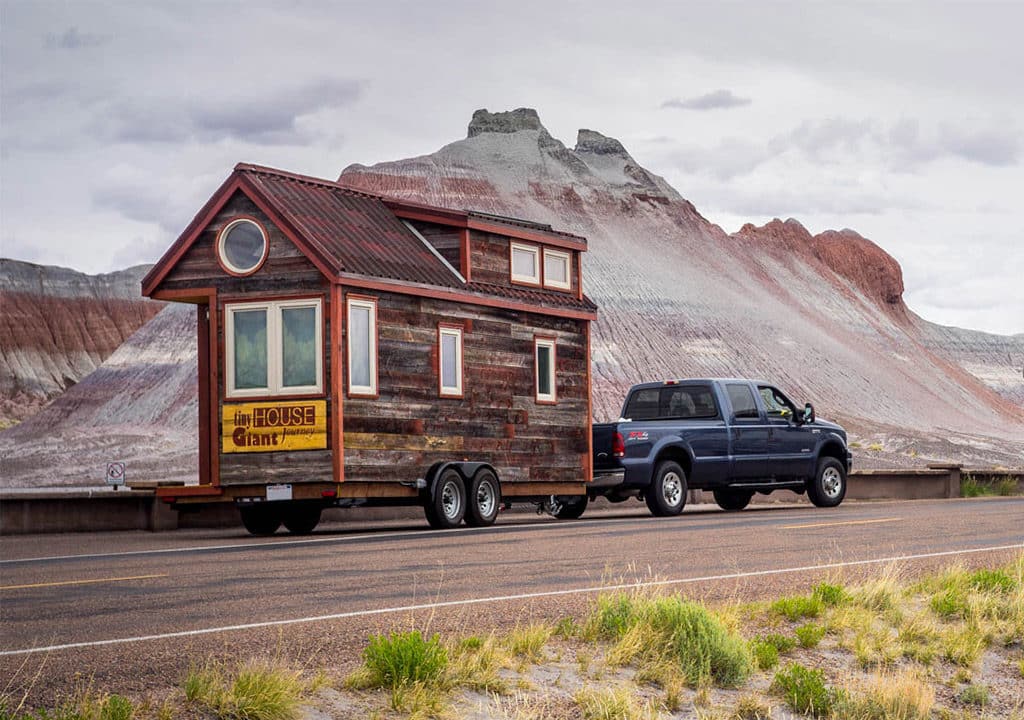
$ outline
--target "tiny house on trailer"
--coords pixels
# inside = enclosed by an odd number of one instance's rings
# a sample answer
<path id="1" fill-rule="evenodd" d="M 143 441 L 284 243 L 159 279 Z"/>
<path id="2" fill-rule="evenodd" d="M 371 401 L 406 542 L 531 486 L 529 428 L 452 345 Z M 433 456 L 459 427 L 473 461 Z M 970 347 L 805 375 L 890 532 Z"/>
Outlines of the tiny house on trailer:
<path id="1" fill-rule="evenodd" d="M 444 209 L 374 196 L 330 181 L 240 163 L 141 283 L 143 296 L 198 305 L 199 485 L 157 487 L 157 496 L 177 509 L 214 502 L 235 502 L 248 531 L 268 535 L 283 525 L 294 534 L 312 531 L 326 506 L 420 505 L 432 527 L 493 523 L 503 501 L 533 501 L 560 515 L 560 497 L 585 495 L 591 476 L 590 327 L 597 308 L 582 292 L 581 255 L 586 249 L 586 239 L 544 225 L 481 213 Z"/>

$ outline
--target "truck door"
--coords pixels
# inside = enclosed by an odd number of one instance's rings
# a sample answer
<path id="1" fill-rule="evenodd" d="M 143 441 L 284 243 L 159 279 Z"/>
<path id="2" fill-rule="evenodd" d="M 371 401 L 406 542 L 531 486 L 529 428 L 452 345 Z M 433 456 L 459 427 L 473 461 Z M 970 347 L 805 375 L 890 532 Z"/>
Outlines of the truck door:
<path id="1" fill-rule="evenodd" d="M 725 387 L 731 409 L 729 432 L 733 458 L 733 479 L 738 481 L 769 478 L 768 447 L 769 428 L 759 410 L 751 386 L 745 383 L 725 383 Z"/>
<path id="2" fill-rule="evenodd" d="M 810 429 L 796 424 L 797 408 L 782 392 L 771 386 L 759 385 L 758 390 L 766 411 L 768 423 L 770 427 L 768 449 L 770 474 L 778 479 L 811 476 L 813 469 L 815 438 Z"/>

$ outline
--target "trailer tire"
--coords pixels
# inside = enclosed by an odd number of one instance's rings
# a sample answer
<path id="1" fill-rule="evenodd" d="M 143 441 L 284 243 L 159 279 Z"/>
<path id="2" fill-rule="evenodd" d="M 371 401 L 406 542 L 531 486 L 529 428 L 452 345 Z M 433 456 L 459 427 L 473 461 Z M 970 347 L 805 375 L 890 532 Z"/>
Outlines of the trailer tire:
<path id="1" fill-rule="evenodd" d="M 260 503 L 252 506 L 239 508 L 243 526 L 251 534 L 257 536 L 266 536 L 273 535 L 282 523 L 282 514 L 279 508 Z"/>
<path id="2" fill-rule="evenodd" d="M 807 496 L 816 507 L 837 507 L 845 497 L 847 486 L 847 476 L 843 464 L 835 458 L 826 456 L 819 459 L 815 476 L 807 482 Z"/>
<path id="3" fill-rule="evenodd" d="M 496 520 L 501 504 L 501 495 L 500 484 L 496 474 L 488 468 L 482 468 L 476 472 L 469 486 L 465 517 L 466 524 L 475 527 L 483 527 L 492 525 Z"/>
<path id="4" fill-rule="evenodd" d="M 579 497 L 561 498 L 561 506 L 555 516 L 557 519 L 579 519 L 584 513 L 588 505 L 589 499 L 587 494 Z"/>
<path id="5" fill-rule="evenodd" d="M 322 507 L 316 504 L 296 503 L 287 508 L 283 514 L 283 523 L 286 529 L 293 535 L 306 535 L 311 533 L 317 526 L 321 518 Z"/>
<path id="6" fill-rule="evenodd" d="M 745 508 L 750 502 L 753 496 L 753 491 L 731 488 L 718 488 L 713 491 L 713 495 L 716 502 L 723 510 L 730 511 L 739 511 Z"/>
<path id="7" fill-rule="evenodd" d="M 653 516 L 674 516 L 680 514 L 685 506 L 687 490 L 686 474 L 682 467 L 674 461 L 668 460 L 657 463 L 651 484 L 644 494 L 645 501 Z"/>
<path id="8" fill-rule="evenodd" d="M 433 491 L 424 506 L 426 518 L 431 527 L 437 529 L 449 529 L 458 526 L 462 521 L 466 511 L 466 488 L 462 477 L 458 471 L 450 468 L 443 471 L 435 482 Z"/>

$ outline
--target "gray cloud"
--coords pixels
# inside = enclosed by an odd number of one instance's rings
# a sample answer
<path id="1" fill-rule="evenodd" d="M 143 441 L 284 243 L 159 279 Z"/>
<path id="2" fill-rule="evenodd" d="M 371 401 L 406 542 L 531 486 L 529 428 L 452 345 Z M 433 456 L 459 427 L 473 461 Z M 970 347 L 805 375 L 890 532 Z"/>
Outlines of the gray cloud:
<path id="1" fill-rule="evenodd" d="M 733 108 L 751 104 L 751 99 L 737 96 L 727 89 L 721 89 L 702 95 L 684 99 L 674 98 L 665 101 L 661 104 L 661 108 L 703 111 Z"/>
<path id="2" fill-rule="evenodd" d="M 73 50 L 103 45 L 110 42 L 112 36 L 89 33 L 82 33 L 75 27 L 70 27 L 60 34 L 48 33 L 44 41 L 47 48 Z"/>

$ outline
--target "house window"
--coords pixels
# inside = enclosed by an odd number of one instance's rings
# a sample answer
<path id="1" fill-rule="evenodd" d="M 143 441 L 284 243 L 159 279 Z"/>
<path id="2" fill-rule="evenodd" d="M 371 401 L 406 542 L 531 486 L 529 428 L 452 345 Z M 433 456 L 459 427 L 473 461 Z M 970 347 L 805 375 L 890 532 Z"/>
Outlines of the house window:
<path id="1" fill-rule="evenodd" d="M 230 398 L 312 394 L 321 393 L 323 385 L 321 299 L 307 299 L 225 305 L 226 396 Z"/>
<path id="2" fill-rule="evenodd" d="M 544 267 L 544 286 L 554 288 L 567 290 L 571 288 L 570 271 L 570 253 L 544 249 L 543 253 Z"/>
<path id="3" fill-rule="evenodd" d="M 232 275 L 245 276 L 253 274 L 261 267 L 267 256 L 268 250 L 268 238 L 261 225 L 249 218 L 240 218 L 231 222 L 223 228 L 218 237 L 217 244 L 218 259 L 223 269 Z"/>
<path id="4" fill-rule="evenodd" d="M 511 280 L 515 282 L 536 285 L 540 285 L 539 247 L 512 242 L 511 247 Z"/>
<path id="5" fill-rule="evenodd" d="M 438 330 L 439 358 L 439 392 L 441 396 L 458 397 L 463 397 L 463 331 L 461 327 L 442 326 Z"/>
<path id="6" fill-rule="evenodd" d="M 550 403 L 556 402 L 556 340 L 548 338 L 535 338 L 535 395 L 537 402 Z"/>
<path id="7" fill-rule="evenodd" d="M 378 391 L 376 308 L 376 301 L 372 299 L 362 299 L 348 298 L 348 327 L 347 331 L 348 353 L 348 395 L 361 395 L 376 396 Z"/>

